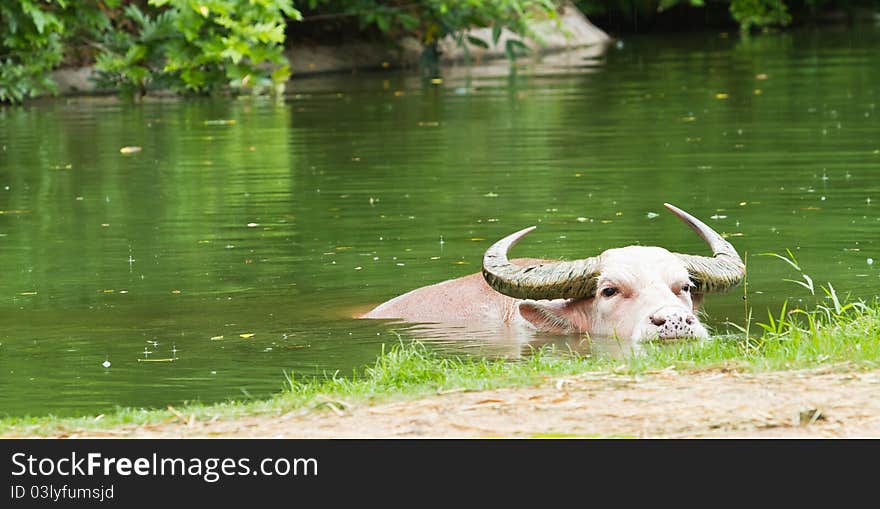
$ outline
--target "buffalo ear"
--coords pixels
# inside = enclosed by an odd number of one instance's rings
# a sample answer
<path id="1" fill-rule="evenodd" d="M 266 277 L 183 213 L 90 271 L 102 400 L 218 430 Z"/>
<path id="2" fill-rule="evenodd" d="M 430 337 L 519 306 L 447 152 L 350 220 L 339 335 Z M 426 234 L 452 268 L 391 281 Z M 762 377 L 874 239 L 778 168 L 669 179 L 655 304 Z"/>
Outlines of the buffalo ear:
<path id="1" fill-rule="evenodd" d="M 579 331 L 581 329 L 576 322 L 578 322 L 579 314 L 568 302 L 541 302 L 529 300 L 525 300 L 519 304 L 519 309 L 521 316 L 531 323 L 540 331 L 556 333 L 571 333 Z"/>

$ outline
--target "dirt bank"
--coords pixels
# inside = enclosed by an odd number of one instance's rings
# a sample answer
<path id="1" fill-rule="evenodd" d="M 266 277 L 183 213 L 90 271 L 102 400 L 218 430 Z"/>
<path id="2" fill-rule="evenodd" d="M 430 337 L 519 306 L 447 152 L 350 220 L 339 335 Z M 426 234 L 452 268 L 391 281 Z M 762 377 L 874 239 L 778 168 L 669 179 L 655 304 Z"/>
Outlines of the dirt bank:
<path id="1" fill-rule="evenodd" d="M 479 392 L 450 392 L 420 399 L 376 404 L 353 404 L 342 401 L 329 403 L 321 410 L 303 410 L 281 415 L 267 415 L 210 422 L 196 422 L 182 414 L 172 421 L 148 426 L 124 427 L 98 432 L 71 432 L 65 436 L 168 437 L 288 437 L 313 438 L 366 437 L 476 437 L 589 436 L 676 437 L 880 437 L 880 371 L 844 371 L 828 368 L 821 370 L 791 371 L 754 374 L 715 370 L 688 374 L 667 370 L 637 376 L 594 373 L 548 380 L 538 387 L 503 389 Z"/>

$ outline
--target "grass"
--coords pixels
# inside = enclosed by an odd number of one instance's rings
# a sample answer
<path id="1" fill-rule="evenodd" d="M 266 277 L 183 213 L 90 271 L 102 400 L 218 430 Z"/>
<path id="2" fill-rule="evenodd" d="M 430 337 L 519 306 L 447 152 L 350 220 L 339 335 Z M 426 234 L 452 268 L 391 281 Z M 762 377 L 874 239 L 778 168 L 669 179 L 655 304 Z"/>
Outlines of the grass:
<path id="1" fill-rule="evenodd" d="M 360 377 L 331 376 L 306 380 L 287 377 L 285 390 L 267 400 L 240 402 L 236 401 L 207 405 L 196 404 L 176 409 L 152 410 L 121 408 L 111 414 L 92 417 L 62 418 L 52 416 L 3 418 L 0 422 L 0 435 L 15 436 L 63 435 L 72 432 L 93 432 L 125 425 L 149 425 L 172 421 L 199 421 L 265 414 L 276 415 L 295 410 L 343 409 L 354 403 L 361 404 L 392 399 L 415 398 L 447 391 L 476 391 L 504 387 L 533 386 L 552 378 L 596 371 L 629 376 L 671 367 L 677 370 L 730 369 L 745 371 L 760 371 L 811 368 L 838 364 L 848 369 L 874 369 L 880 367 L 880 301 L 842 303 L 831 285 L 825 291 L 829 305 L 820 304 L 813 310 L 789 309 L 785 304 L 777 314 L 769 314 L 767 322 L 754 324 L 762 331 L 756 338 L 743 334 L 717 337 L 703 342 L 648 343 L 642 352 L 622 360 L 569 354 L 543 349 L 516 361 L 443 357 L 419 343 L 400 343 L 382 352 L 373 365 L 365 367 Z"/>

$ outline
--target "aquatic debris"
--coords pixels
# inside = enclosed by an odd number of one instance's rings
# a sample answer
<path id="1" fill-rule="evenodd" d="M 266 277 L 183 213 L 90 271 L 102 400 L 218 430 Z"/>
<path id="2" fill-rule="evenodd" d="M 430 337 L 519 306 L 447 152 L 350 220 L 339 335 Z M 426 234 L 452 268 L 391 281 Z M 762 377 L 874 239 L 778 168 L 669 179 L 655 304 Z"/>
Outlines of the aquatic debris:
<path id="1" fill-rule="evenodd" d="M 712 219 L 715 220 L 724 219 L 725 219 L 729 216 L 716 214 L 709 217 Z"/>
<path id="2" fill-rule="evenodd" d="M 489 192 L 485 194 L 484 193 L 483 197 L 494 198 L 498 197 L 499 196 L 497 193 L 491 192 Z"/>
<path id="3" fill-rule="evenodd" d="M 432 84 L 437 85 L 444 83 L 442 78 L 434 78 L 430 80 Z"/>
<path id="4" fill-rule="evenodd" d="M 104 368 L 108 368 L 111 366 L 111 362 L 109 360 L 105 360 L 102 364 L 102 365 Z"/>
<path id="5" fill-rule="evenodd" d="M 144 359 L 138 358 L 137 361 L 140 362 L 173 362 L 176 360 L 173 358 L 166 358 L 148 359 Z"/>
<path id="6" fill-rule="evenodd" d="M 238 122 L 233 119 L 217 119 L 215 120 L 208 120 L 204 121 L 204 125 L 234 125 Z"/>
<path id="7" fill-rule="evenodd" d="M 246 227 L 253 228 L 259 226 L 259 223 L 250 222 L 252 223 L 247 223 Z"/>
<path id="8" fill-rule="evenodd" d="M 212 341 L 215 341 L 224 339 L 224 337 L 223 335 L 219 335 L 217 336 L 213 336 L 209 339 Z"/>
<path id="9" fill-rule="evenodd" d="M 28 292 L 20 292 L 19 295 L 22 296 L 31 296 L 36 295 L 39 293 L 35 291 L 30 291 Z"/>
<path id="10" fill-rule="evenodd" d="M 140 152 L 143 148 L 139 146 L 127 146 L 120 148 L 120 150 L 119 150 L 121 154 L 131 154 Z"/>
<path id="11" fill-rule="evenodd" d="M 181 290 L 178 290 L 176 289 L 171 291 L 172 294 L 181 294 Z"/>
<path id="12" fill-rule="evenodd" d="M 646 217 L 649 219 L 653 219 L 659 217 L 659 214 L 654 212 L 649 212 L 651 211 L 647 212 Z"/>
<path id="13" fill-rule="evenodd" d="M 867 262 L 868 265 L 873 265 L 874 261 L 872 258 L 867 258 L 866 262 Z"/>
<path id="14" fill-rule="evenodd" d="M 255 336 L 255 334 L 253 333 L 242 333 L 244 334 L 239 334 L 240 337 L 244 339 L 249 339 Z"/>
<path id="15" fill-rule="evenodd" d="M 768 75 L 764 73 L 760 73 L 755 76 L 755 78 L 758 80 L 764 80 L 768 79 Z"/>
<path id="16" fill-rule="evenodd" d="M 715 96 L 716 99 L 720 100 L 724 100 L 729 98 L 729 94 L 725 93 L 716 93 Z"/>

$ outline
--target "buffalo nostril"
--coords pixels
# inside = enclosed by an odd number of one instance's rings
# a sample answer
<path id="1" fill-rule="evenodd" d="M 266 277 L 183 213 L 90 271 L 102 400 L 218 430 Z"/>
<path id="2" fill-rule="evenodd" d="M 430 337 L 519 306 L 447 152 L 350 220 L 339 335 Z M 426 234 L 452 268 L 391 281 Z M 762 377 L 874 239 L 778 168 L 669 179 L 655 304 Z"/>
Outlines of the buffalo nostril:
<path id="1" fill-rule="evenodd" d="M 662 316 L 652 315 L 650 319 L 653 325 L 657 326 L 661 326 L 666 323 L 666 318 Z"/>

